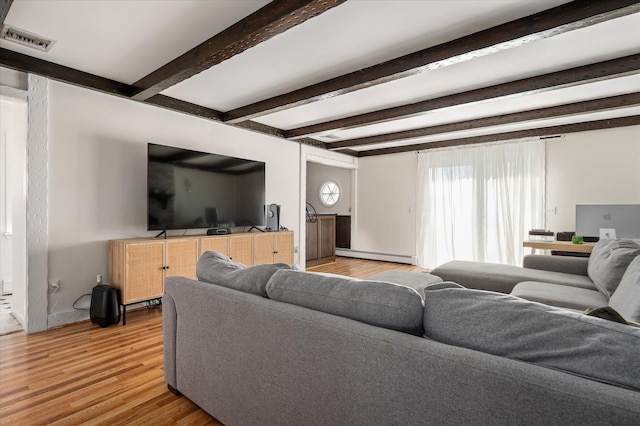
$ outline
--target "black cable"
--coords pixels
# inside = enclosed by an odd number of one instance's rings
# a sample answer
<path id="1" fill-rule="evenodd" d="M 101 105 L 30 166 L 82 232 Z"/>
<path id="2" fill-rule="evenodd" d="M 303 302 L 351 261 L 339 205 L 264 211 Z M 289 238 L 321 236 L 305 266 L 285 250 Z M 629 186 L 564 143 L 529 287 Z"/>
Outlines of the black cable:
<path id="1" fill-rule="evenodd" d="M 73 304 L 72 307 L 77 310 L 88 310 L 84 308 L 80 308 L 76 307 L 76 305 L 82 298 L 87 296 L 91 296 L 91 294 L 85 294 L 83 295 L 82 295 L 78 298 L 76 300 Z"/>

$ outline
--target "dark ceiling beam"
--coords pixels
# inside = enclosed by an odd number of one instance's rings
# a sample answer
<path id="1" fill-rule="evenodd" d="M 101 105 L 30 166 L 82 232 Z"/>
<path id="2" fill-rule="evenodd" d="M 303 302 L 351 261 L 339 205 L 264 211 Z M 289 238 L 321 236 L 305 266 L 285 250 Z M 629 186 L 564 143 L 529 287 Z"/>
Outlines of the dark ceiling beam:
<path id="1" fill-rule="evenodd" d="M 347 0 L 274 0 L 255 12 L 146 76 L 134 83 L 135 90 L 133 96 L 134 100 L 145 100 L 176 84 L 181 82 L 277 35 L 316 16 L 342 3 Z"/>
<path id="2" fill-rule="evenodd" d="M 611 110 L 640 105 L 640 92 L 585 101 L 538 109 L 456 122 L 366 137 L 350 139 L 327 143 L 327 148 L 332 150 L 358 146 L 363 146 L 418 138 L 437 134 L 475 129 L 542 119 L 563 117 L 593 112 Z"/>
<path id="3" fill-rule="evenodd" d="M 285 138 L 283 137 L 284 131 L 280 129 L 263 124 L 258 122 L 252 121 L 247 121 L 235 124 L 225 123 L 236 127 L 265 134 L 267 134 L 281 138 Z M 296 140 L 296 142 L 321 148 L 326 149 L 326 143 L 315 139 L 309 138 L 303 138 Z"/>
<path id="4" fill-rule="evenodd" d="M 0 0 L 0 26 L 3 24 L 8 14 L 10 9 L 13 2 L 13 0 Z"/>
<path id="5" fill-rule="evenodd" d="M 556 72 L 514 81 L 414 103 L 311 125 L 285 131 L 285 137 L 291 139 L 306 137 L 337 130 L 341 130 L 369 125 L 404 118 L 419 116 L 438 109 L 494 99 L 509 96 L 517 96 L 538 93 L 620 77 L 640 72 L 640 53 L 620 58 Z"/>
<path id="6" fill-rule="evenodd" d="M 576 0 L 548 10 L 497 26 L 379 64 L 344 75 L 226 112 L 224 116 L 225 121 L 238 122 L 296 107 L 418 74 L 523 45 L 640 11 L 640 3 L 636 0 Z"/>
<path id="7" fill-rule="evenodd" d="M 15 52 L 4 48 L 0 48 L 0 65 L 19 71 L 32 73 L 50 78 L 50 79 L 123 97 L 129 97 L 131 89 L 129 85 L 64 66 Z"/>
<path id="8" fill-rule="evenodd" d="M 47 78 L 76 86 L 101 92 L 131 100 L 130 95 L 132 87 L 126 84 L 32 57 L 6 49 L 0 47 L 0 65 L 17 71 L 39 75 Z M 221 121 L 222 112 L 170 97 L 158 94 L 144 101 L 137 101 L 173 111 L 216 121 Z M 253 122 L 245 122 L 238 125 L 223 123 L 228 125 L 276 137 L 283 138 L 282 130 Z M 325 144 L 323 142 L 308 138 L 304 138 L 296 142 L 324 148 Z"/>
<path id="9" fill-rule="evenodd" d="M 144 101 L 144 102 L 167 109 L 216 121 L 221 121 L 222 113 L 219 111 L 181 100 L 159 94 Z"/>
<path id="10" fill-rule="evenodd" d="M 640 125 L 640 115 L 578 123 L 539 128 L 471 137 L 436 141 L 425 143 L 369 150 L 365 151 L 358 151 L 357 157 L 364 157 L 400 153 L 407 152 L 459 146 L 502 141 L 530 137 L 541 137 L 588 131 Z M 353 155 L 351 150 L 346 150 L 344 153 Z"/>

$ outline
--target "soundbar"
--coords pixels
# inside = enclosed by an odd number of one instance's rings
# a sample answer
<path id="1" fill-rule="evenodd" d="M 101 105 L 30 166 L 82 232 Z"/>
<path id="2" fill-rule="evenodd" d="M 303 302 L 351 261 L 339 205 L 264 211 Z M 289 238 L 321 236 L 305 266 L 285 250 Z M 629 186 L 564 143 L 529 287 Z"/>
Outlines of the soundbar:
<path id="1" fill-rule="evenodd" d="M 207 235 L 220 235 L 231 234 L 231 229 L 229 228 L 212 228 L 207 230 Z"/>

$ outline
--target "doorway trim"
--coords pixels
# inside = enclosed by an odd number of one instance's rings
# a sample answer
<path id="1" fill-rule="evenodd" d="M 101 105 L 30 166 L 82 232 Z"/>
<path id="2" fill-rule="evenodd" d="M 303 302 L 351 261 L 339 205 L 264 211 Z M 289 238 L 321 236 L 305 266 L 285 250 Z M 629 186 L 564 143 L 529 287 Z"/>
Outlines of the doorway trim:
<path id="1" fill-rule="evenodd" d="M 352 218 L 356 217 L 356 188 L 357 158 L 324 150 L 306 145 L 300 143 L 300 204 L 299 208 L 300 216 L 300 231 L 299 264 L 306 269 L 306 207 L 307 193 L 306 189 L 307 183 L 307 162 L 317 163 L 329 166 L 352 169 L 352 187 L 351 194 Z M 355 224 L 355 220 L 352 219 L 352 235 Z"/>
<path id="2" fill-rule="evenodd" d="M 26 188 L 26 251 L 25 255 L 26 281 L 25 285 L 26 295 L 26 307 L 23 327 L 28 334 L 46 330 L 48 326 L 47 314 L 48 306 L 47 284 L 48 274 L 48 79 L 28 73 L 27 80 L 27 91 L 0 85 L 0 96 L 27 101 L 27 127 L 25 182 Z"/>

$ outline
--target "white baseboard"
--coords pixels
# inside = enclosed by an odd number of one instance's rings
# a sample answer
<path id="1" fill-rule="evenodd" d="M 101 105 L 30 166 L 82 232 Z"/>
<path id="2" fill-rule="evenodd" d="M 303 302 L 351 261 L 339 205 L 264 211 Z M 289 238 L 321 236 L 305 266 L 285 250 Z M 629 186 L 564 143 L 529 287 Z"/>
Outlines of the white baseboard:
<path id="1" fill-rule="evenodd" d="M 417 265 L 417 256 L 392 254 L 373 252 L 363 251 L 347 249 L 336 249 L 336 256 L 348 257 L 366 259 L 372 260 L 376 260 Z"/>
<path id="2" fill-rule="evenodd" d="M 11 314 L 15 319 L 19 322 L 23 329 L 25 329 L 25 323 L 24 319 L 20 314 L 16 312 L 12 309 Z"/>
<path id="3" fill-rule="evenodd" d="M 72 311 L 60 312 L 52 314 L 48 314 L 47 327 L 49 329 L 60 326 L 73 323 L 84 321 L 89 319 L 89 310 L 74 310 Z"/>
<path id="4" fill-rule="evenodd" d="M 79 309 L 70 311 L 60 312 L 48 315 L 48 323 L 47 328 L 49 329 L 60 326 L 73 323 L 85 321 L 90 319 L 90 313 L 88 309 Z M 146 307 L 145 303 L 143 302 L 126 306 L 128 312 L 135 309 Z M 122 314 L 122 307 L 121 309 L 121 316 Z"/>

